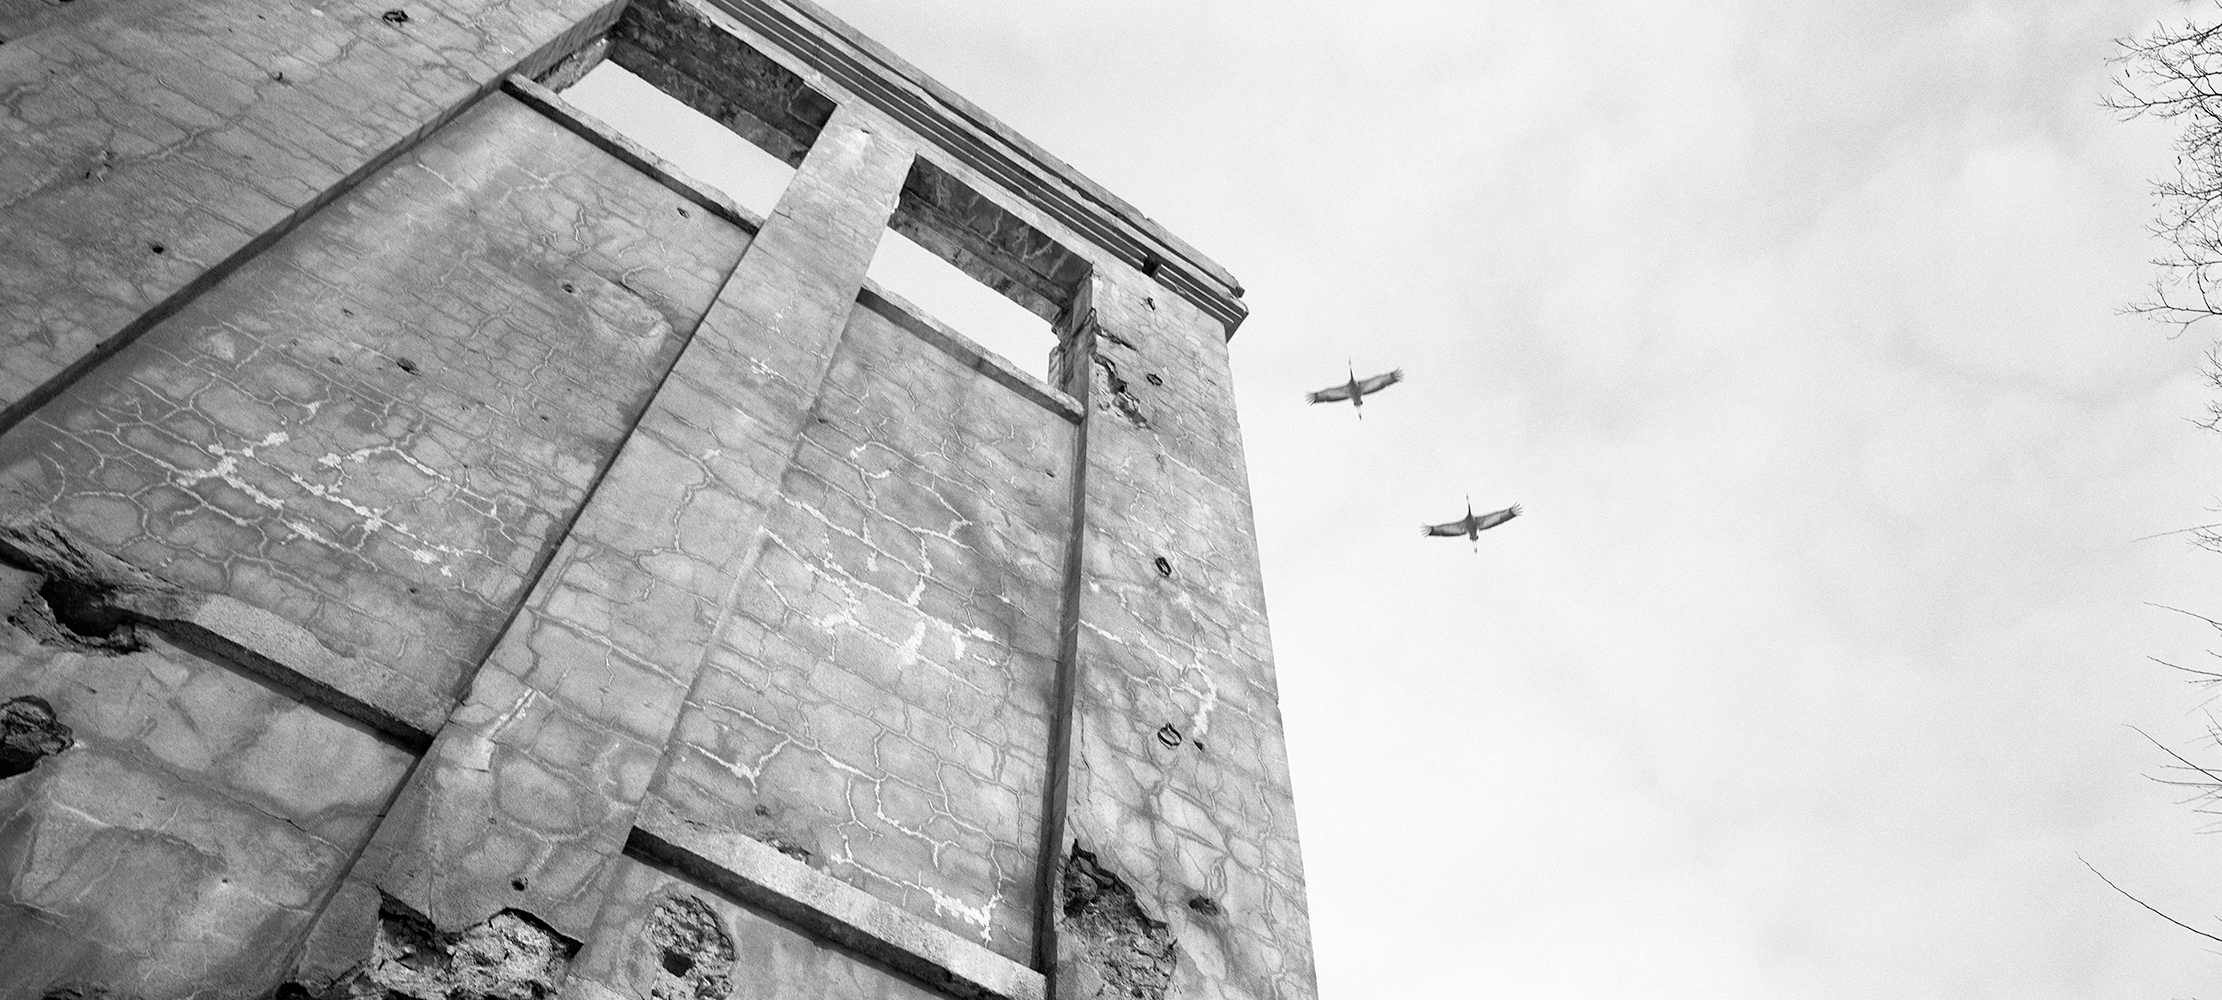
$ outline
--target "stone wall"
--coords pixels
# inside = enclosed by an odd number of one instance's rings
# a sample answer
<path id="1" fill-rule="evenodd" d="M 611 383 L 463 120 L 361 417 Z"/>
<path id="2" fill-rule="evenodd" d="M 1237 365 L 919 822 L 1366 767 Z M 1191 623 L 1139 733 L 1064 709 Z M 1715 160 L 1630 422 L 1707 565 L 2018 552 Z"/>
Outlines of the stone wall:
<path id="1" fill-rule="evenodd" d="M 1231 277 L 1128 207 L 860 35 L 800 0 L 405 0 L 314 8 L 252 0 L 24 0 L 0 14 L 0 347 L 0 998 L 117 997 L 1311 997 L 1301 874 L 1224 342 L 1244 312 Z M 608 54 L 798 166 L 774 213 L 756 220 L 551 94 Z M 1058 323 L 1057 387 L 1034 380 L 863 279 L 890 225 Z"/>

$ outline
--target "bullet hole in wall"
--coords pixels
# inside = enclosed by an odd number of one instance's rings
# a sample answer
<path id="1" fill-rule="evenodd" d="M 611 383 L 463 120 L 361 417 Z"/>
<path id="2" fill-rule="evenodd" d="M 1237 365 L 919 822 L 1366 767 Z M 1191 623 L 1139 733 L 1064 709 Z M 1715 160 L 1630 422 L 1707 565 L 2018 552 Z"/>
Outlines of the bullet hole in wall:
<path id="1" fill-rule="evenodd" d="M 1166 923 L 1148 916 L 1126 880 L 1097 862 L 1096 856 L 1075 844 L 1063 867 L 1058 884 L 1060 931 L 1080 947 L 1083 959 L 1106 987 L 1098 995 L 1131 1000 L 1162 1000 L 1169 990 L 1177 963 L 1177 947 Z"/>
<path id="2" fill-rule="evenodd" d="M 73 730 L 60 722 L 52 706 L 43 699 L 33 696 L 23 696 L 0 702 L 0 780 L 30 771 L 43 758 L 60 754 L 74 745 Z"/>
<path id="3" fill-rule="evenodd" d="M 1169 578 L 1172 574 L 1172 566 L 1168 559 L 1162 556 L 1158 556 L 1153 561 L 1153 565 L 1161 577 Z"/>
<path id="4" fill-rule="evenodd" d="M 153 243 L 148 246 L 152 253 L 159 255 L 166 253 L 166 246 L 161 243 Z"/>
<path id="5" fill-rule="evenodd" d="M 26 599 L 8 615 L 8 622 L 44 644 L 83 653 L 118 655 L 144 650 L 146 642 L 134 617 L 124 610 L 114 589 L 102 583 L 50 574 L 32 599 Z"/>
<path id="6" fill-rule="evenodd" d="M 661 971 L 650 995 L 660 1000 L 725 1000 L 732 992 L 732 973 L 738 949 L 714 910 L 697 897 L 677 893 L 658 901 L 645 925 L 647 943 L 656 950 L 657 963 Z"/>
<path id="7" fill-rule="evenodd" d="M 528 883 L 523 878 L 516 878 L 511 880 L 511 886 L 513 890 L 521 892 L 527 889 Z"/>

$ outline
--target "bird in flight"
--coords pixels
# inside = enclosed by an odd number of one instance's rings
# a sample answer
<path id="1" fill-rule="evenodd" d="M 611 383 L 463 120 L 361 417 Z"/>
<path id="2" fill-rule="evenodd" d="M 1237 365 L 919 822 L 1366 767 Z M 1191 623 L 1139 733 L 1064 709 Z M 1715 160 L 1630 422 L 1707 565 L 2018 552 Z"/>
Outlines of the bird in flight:
<path id="1" fill-rule="evenodd" d="M 1470 497 L 1467 502 L 1467 515 L 1462 519 L 1446 523 L 1423 526 L 1423 535 L 1437 537 L 1452 537 L 1465 536 L 1474 542 L 1474 547 L 1478 552 L 1478 534 L 1521 515 L 1521 507 L 1517 504 L 1505 509 L 1486 514 L 1477 515 L 1472 512 Z"/>
<path id="2" fill-rule="evenodd" d="M 1313 404 L 1350 399 L 1362 419 L 1362 400 L 1365 395 L 1377 392 L 1402 380 L 1404 376 L 1400 368 L 1387 373 L 1360 380 L 1351 371 L 1349 381 L 1343 384 L 1307 394 L 1307 402 Z"/>

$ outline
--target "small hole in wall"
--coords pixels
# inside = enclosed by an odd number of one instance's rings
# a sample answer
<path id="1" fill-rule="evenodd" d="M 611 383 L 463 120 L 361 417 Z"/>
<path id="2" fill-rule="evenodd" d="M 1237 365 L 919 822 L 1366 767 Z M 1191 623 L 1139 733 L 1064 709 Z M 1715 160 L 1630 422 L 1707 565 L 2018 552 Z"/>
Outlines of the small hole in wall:
<path id="1" fill-rule="evenodd" d="M 154 243 L 149 246 L 151 252 L 158 255 L 166 253 L 166 245 L 159 243 Z"/>
<path id="2" fill-rule="evenodd" d="M 527 886 L 527 882 L 523 878 L 511 879 L 511 886 L 513 890 L 521 892 L 526 890 Z"/>
<path id="3" fill-rule="evenodd" d="M 1172 566 L 1168 559 L 1162 556 L 1158 556 L 1153 561 L 1153 565 L 1160 576 L 1169 578 L 1173 571 Z"/>
<path id="4" fill-rule="evenodd" d="M 1221 905 L 1215 900 L 1208 896 L 1199 894 L 1191 898 L 1187 904 L 1189 908 L 1199 913 L 1209 916 L 1216 916 L 1223 912 Z"/>
<path id="5" fill-rule="evenodd" d="M 1153 386 L 1161 386 L 1164 384 L 1162 378 L 1154 373 L 1149 373 L 1145 375 L 1145 380 Z"/>
<path id="6" fill-rule="evenodd" d="M 661 964 L 668 973 L 674 976 L 684 977 L 695 966 L 695 961 L 690 957 L 677 951 L 666 948 L 662 953 Z"/>
<path id="7" fill-rule="evenodd" d="M 1155 734 L 1160 743 L 1168 747 L 1178 747 L 1183 741 L 1183 735 L 1176 727 L 1169 723 L 1161 726 Z"/>
<path id="8" fill-rule="evenodd" d="M 562 290 L 567 293 L 576 293 L 576 287 L 574 283 L 567 281 L 561 283 Z"/>

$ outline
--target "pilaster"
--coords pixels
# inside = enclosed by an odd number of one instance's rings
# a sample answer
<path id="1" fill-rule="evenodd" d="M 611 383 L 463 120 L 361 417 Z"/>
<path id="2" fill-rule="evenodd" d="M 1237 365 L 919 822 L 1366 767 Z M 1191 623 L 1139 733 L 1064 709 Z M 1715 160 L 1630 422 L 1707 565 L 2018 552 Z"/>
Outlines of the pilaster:
<path id="1" fill-rule="evenodd" d="M 763 516 L 793 453 L 912 156 L 857 115 L 836 111 L 556 556 L 404 791 L 352 877 L 448 928 L 469 927 L 504 909 L 522 909 L 574 940 L 583 939 L 596 913 L 601 872 L 621 851 L 689 686 L 758 549 Z M 354 912 L 325 918 L 360 924 L 371 894 L 356 890 Z"/>
<path id="2" fill-rule="evenodd" d="M 1057 737 L 1062 786 L 1052 790 L 1050 873 L 1056 894 L 1049 961 L 1053 995 L 1068 1000 L 1106 996 L 1310 998 L 1314 993 L 1300 859 L 1248 496 L 1222 326 L 1191 303 L 1129 268 L 1100 268 L 1076 309 L 1061 365 L 1066 389 L 1084 405 L 1079 512 L 1063 669 L 1068 729 Z"/>

